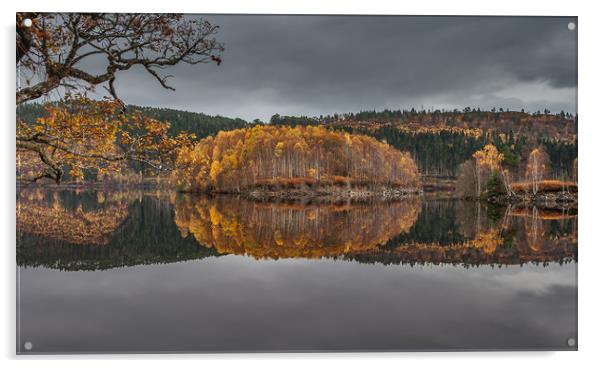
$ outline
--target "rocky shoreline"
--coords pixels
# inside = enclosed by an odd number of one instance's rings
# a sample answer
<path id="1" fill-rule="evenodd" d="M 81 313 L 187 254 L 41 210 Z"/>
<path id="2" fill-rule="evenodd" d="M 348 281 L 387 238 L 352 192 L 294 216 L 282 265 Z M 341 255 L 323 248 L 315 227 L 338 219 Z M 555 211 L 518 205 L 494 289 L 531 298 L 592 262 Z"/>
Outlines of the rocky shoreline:
<path id="1" fill-rule="evenodd" d="M 398 200 L 409 197 L 414 197 L 424 194 L 420 188 L 406 188 L 402 189 L 394 188 L 364 189 L 334 188 L 323 188 L 321 189 L 284 189 L 280 190 L 260 189 L 256 189 L 240 194 L 244 197 L 254 200 L 265 201 L 274 200 L 295 201 L 299 200 L 303 201 L 336 202 L 348 201 L 357 202 L 381 201 Z"/>
<path id="2" fill-rule="evenodd" d="M 543 193 L 534 194 L 528 193 L 522 193 L 510 195 L 502 195 L 492 196 L 487 199 L 489 203 L 501 205 L 532 206 L 544 209 L 578 209 L 578 193 L 566 192 L 545 192 Z"/>

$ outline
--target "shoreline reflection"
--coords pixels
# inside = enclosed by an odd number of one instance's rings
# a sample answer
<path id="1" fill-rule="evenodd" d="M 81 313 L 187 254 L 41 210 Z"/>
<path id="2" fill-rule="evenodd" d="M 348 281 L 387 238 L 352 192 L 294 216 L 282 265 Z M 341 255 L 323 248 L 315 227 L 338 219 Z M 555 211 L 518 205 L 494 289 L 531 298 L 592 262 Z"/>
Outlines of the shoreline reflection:
<path id="1" fill-rule="evenodd" d="M 532 208 L 488 208 L 474 202 L 412 198 L 395 202 L 335 204 L 270 203 L 249 201 L 233 197 L 204 197 L 154 192 L 51 191 L 35 190 L 20 196 L 17 201 L 17 261 L 19 266 L 55 268 L 67 271 L 84 270 L 100 270 L 146 264 L 170 263 L 231 254 L 250 257 L 257 260 L 294 258 L 343 260 L 372 264 L 448 264 L 465 266 L 564 263 L 577 261 L 577 214 Z"/>
<path id="2" fill-rule="evenodd" d="M 362 204 L 312 204 L 268 203 L 247 201 L 229 197 L 206 198 L 189 196 L 175 202 L 175 221 L 183 237 L 193 236 L 202 246 L 216 249 L 219 254 L 247 255 L 257 259 L 304 258 L 319 258 L 336 256 L 352 252 L 372 249 L 384 244 L 394 236 L 408 231 L 415 223 L 421 208 L 420 198 L 415 198 L 397 202 Z"/>

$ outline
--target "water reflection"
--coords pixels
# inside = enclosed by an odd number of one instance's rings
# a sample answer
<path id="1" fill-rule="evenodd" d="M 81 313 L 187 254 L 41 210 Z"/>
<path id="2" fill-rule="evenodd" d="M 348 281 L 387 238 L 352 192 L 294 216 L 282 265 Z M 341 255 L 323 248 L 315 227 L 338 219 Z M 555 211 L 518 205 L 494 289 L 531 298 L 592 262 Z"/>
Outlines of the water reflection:
<path id="1" fill-rule="evenodd" d="M 261 203 L 230 197 L 177 196 L 173 193 L 138 191 L 111 192 L 95 191 L 52 191 L 34 190 L 22 194 L 17 201 L 18 264 L 24 266 L 42 266 L 67 270 L 89 270 L 155 263 L 167 263 L 229 254 L 249 256 L 256 259 L 302 258 L 306 259 L 329 258 L 366 263 L 399 264 L 454 264 L 466 266 L 536 263 L 563 263 L 577 260 L 577 213 L 559 212 L 534 208 L 487 208 L 473 202 L 442 200 L 409 199 L 397 202 L 362 204 Z"/>
<path id="2" fill-rule="evenodd" d="M 17 201 L 17 262 L 20 267 L 43 267 L 71 271 L 86 270 L 90 271 L 149 264 L 171 263 L 208 257 L 216 255 L 215 251 L 198 245 L 194 239 L 182 239 L 174 222 L 172 204 L 176 194 L 153 191 L 119 191 L 115 192 L 95 191 L 56 191 L 31 190 L 21 194 Z M 92 231 L 80 231 L 81 227 L 89 224 L 83 220 L 93 217 L 97 220 L 95 226 L 108 230 L 100 237 Z M 64 221 L 68 216 L 72 216 L 80 221 Z"/>
<path id="3" fill-rule="evenodd" d="M 444 263 L 468 266 L 488 264 L 492 265 L 533 263 L 546 265 L 552 262 L 560 264 L 577 260 L 577 214 L 558 211 L 507 207 L 503 215 L 490 211 L 500 211 L 505 209 L 490 209 L 489 216 L 479 216 L 483 212 L 479 204 L 462 202 L 450 203 L 439 201 L 430 204 L 431 208 L 422 212 L 431 214 L 429 220 L 419 218 L 415 227 L 426 227 L 407 236 L 403 234 L 392 239 L 384 246 L 361 252 L 352 252 L 343 258 L 363 262 L 393 264 L 439 264 Z M 439 219 L 438 212 L 448 212 L 440 207 L 456 207 L 461 212 L 454 212 L 453 218 L 461 221 L 448 224 L 447 230 L 441 228 L 445 221 Z"/>
<path id="4" fill-rule="evenodd" d="M 107 201 L 107 205 L 99 208 L 84 208 L 84 203 L 88 205 L 90 201 L 77 203 L 76 207 L 64 202 L 57 191 L 50 196 L 39 189 L 22 194 L 18 201 L 16 210 L 18 231 L 50 240 L 61 241 L 73 244 L 85 244 L 104 245 L 108 243 L 109 237 L 128 217 L 128 204 L 120 200 Z M 101 205 L 106 202 L 105 196 L 102 192 L 98 192 L 96 202 Z"/>
<path id="5" fill-rule="evenodd" d="M 256 203 L 233 198 L 205 198 L 146 191 L 33 191 L 20 195 L 17 208 L 18 316 L 17 351 L 21 353 L 259 351 L 514 349 L 577 349 L 566 345 L 567 337 L 577 337 L 577 294 L 576 271 L 577 249 L 577 214 L 529 208 L 487 208 L 472 202 L 445 200 L 420 200 L 370 204 L 322 204 Z M 33 341 L 34 351 L 22 350 L 26 341 Z"/>
<path id="6" fill-rule="evenodd" d="M 420 200 L 416 198 L 398 202 L 366 204 L 317 204 L 261 203 L 241 200 L 230 197 L 206 198 L 189 196 L 176 201 L 175 209 L 175 221 L 183 237 L 191 235 L 203 246 L 214 248 L 221 254 L 249 255 L 255 258 L 314 258 L 329 257 L 376 248 L 398 234 L 407 232 L 415 223 L 421 208 Z"/>

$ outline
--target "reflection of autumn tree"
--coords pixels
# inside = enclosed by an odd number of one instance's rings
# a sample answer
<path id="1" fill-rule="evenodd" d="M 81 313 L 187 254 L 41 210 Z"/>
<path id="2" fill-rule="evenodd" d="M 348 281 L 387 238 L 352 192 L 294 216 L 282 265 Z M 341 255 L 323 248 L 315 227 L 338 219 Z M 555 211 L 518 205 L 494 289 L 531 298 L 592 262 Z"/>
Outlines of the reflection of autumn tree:
<path id="1" fill-rule="evenodd" d="M 525 240 L 523 244 L 533 251 L 545 251 L 548 247 L 553 247 L 556 242 L 577 243 L 577 215 L 565 211 L 538 209 L 536 206 L 531 208 L 520 208 L 512 209 L 511 216 L 515 218 L 520 218 L 524 227 Z M 551 230 L 553 224 L 563 229 L 560 232 Z"/>
<path id="2" fill-rule="evenodd" d="M 539 186 L 540 182 L 545 178 L 549 169 L 549 157 L 547 153 L 543 147 L 538 147 L 529 154 L 525 176 L 531 184 L 531 190 L 533 194 L 537 194 L 539 190 Z"/>
<path id="3" fill-rule="evenodd" d="M 159 192 L 146 190 L 124 191 L 80 191 L 79 193 L 69 190 L 46 194 L 42 191 L 31 193 L 37 204 L 53 207 L 55 195 L 59 198 L 60 204 L 65 210 L 76 211 L 80 206 L 84 212 L 93 212 L 103 208 L 124 203 L 130 204 L 128 218 L 112 233 L 107 235 L 107 242 L 101 246 L 94 243 L 70 243 L 68 239 L 50 238 L 44 235 L 18 232 L 17 255 L 17 265 L 25 267 L 40 267 L 70 271 L 80 271 L 99 270 L 140 265 L 170 263 L 200 259 L 217 255 L 214 250 L 198 246 L 194 238 L 182 239 L 173 220 L 172 192 Z M 97 201 L 98 197 L 104 197 L 104 204 Z"/>
<path id="4" fill-rule="evenodd" d="M 541 250 L 542 246 L 542 242 L 546 234 L 543 224 L 542 220 L 539 216 L 537 207 L 533 207 L 532 210 L 533 214 L 531 217 L 527 217 L 524 222 L 526 235 L 527 235 L 527 242 L 529 246 L 533 251 L 537 251 Z"/>
<path id="5" fill-rule="evenodd" d="M 487 254 L 492 254 L 496 251 L 497 247 L 501 245 L 503 241 L 500 230 L 496 229 L 492 229 L 490 230 L 478 233 L 475 239 L 471 243 L 473 247 L 477 249 L 481 249 Z"/>
<path id="6" fill-rule="evenodd" d="M 540 210 L 509 208 L 503 221 L 474 232 L 474 238 L 450 244 L 431 242 L 407 241 L 400 244 L 388 244 L 384 247 L 347 253 L 344 258 L 357 260 L 363 262 L 426 264 L 424 263 L 473 265 L 490 264 L 521 264 L 530 262 L 539 263 L 557 262 L 561 263 L 577 259 L 577 222 L 576 215 Z"/>
<path id="7" fill-rule="evenodd" d="M 103 245 L 108 242 L 108 238 L 127 218 L 129 214 L 128 208 L 129 204 L 125 201 L 115 201 L 95 209 L 84 209 L 81 204 L 74 209 L 68 208 L 62 204 L 56 192 L 52 196 L 50 201 L 46 200 L 44 192 L 40 190 L 36 190 L 22 193 L 17 203 L 16 213 L 17 217 L 17 232 L 34 235 L 47 239 L 62 241 L 73 244 L 82 244 Z M 100 195 L 101 200 L 105 202 L 106 196 Z"/>
<path id="8" fill-rule="evenodd" d="M 472 238 L 441 243 L 435 240 L 428 242 L 425 225 L 415 224 L 421 213 L 411 201 L 388 204 L 354 205 L 320 205 L 270 204 L 219 198 L 215 199 L 181 200 L 176 203 L 176 222 L 183 237 L 192 236 L 201 244 L 215 249 L 218 253 L 249 255 L 257 258 L 318 257 L 340 257 L 364 262 L 397 263 L 504 264 L 561 262 L 576 260 L 577 241 L 575 217 L 566 217 L 567 224 L 563 228 L 567 233 L 560 236 L 552 231 L 550 227 L 537 227 L 539 247 L 532 246 L 532 220 L 510 207 L 502 221 L 478 225 L 471 220 L 461 226 L 471 225 L 473 229 L 465 234 L 473 234 Z M 544 211 L 544 217 L 536 221 L 557 222 L 558 216 Z M 474 209 L 461 207 L 457 209 L 473 213 Z M 425 222 L 433 216 L 429 216 L 419 220 Z M 416 232 L 415 227 L 421 228 L 420 232 Z"/>
<path id="9" fill-rule="evenodd" d="M 370 249 L 380 246 L 399 233 L 408 231 L 415 222 L 420 210 L 420 203 L 419 199 L 388 203 L 340 205 L 299 205 L 295 204 L 261 203 L 220 197 L 214 200 L 202 198 L 188 198 L 176 202 L 175 219 L 183 237 L 191 235 L 203 246 L 214 248 L 220 253 L 251 255 L 257 258 L 293 258 L 297 257 L 312 258 L 341 255 L 349 252 Z"/>
<path id="10" fill-rule="evenodd" d="M 491 144 L 487 144 L 483 149 L 476 152 L 472 155 L 475 161 L 476 195 L 476 198 L 480 197 L 482 190 L 482 183 L 486 177 L 500 168 L 500 165 L 504 157 L 503 154 L 499 153 L 496 147 Z"/>
<path id="11" fill-rule="evenodd" d="M 476 236 L 477 229 L 483 225 L 477 223 L 478 221 L 482 222 L 484 221 L 483 217 L 478 218 L 482 211 L 476 207 L 482 206 L 482 203 L 475 201 L 457 201 L 457 209 L 455 213 L 455 218 L 460 229 L 462 234 L 467 238 L 475 238 Z"/>
<path id="12" fill-rule="evenodd" d="M 286 204 L 239 201 L 234 198 L 199 198 L 186 195 L 176 197 L 173 192 L 149 190 L 123 191 L 92 191 L 88 190 L 46 191 L 31 188 L 23 191 L 18 200 L 17 224 L 18 234 L 17 260 L 19 265 L 48 267 L 69 270 L 88 270 L 158 263 L 168 263 L 226 254 L 244 254 L 259 258 L 312 257 L 325 257 L 369 263 L 394 264 L 504 265 L 530 263 L 563 263 L 577 260 L 577 213 L 537 209 L 535 221 L 540 224 L 536 248 L 531 243 L 533 209 L 509 208 L 501 221 L 484 221 L 477 232 L 475 203 L 448 201 L 381 203 L 344 205 Z M 121 216 L 127 217 L 121 224 Z"/>

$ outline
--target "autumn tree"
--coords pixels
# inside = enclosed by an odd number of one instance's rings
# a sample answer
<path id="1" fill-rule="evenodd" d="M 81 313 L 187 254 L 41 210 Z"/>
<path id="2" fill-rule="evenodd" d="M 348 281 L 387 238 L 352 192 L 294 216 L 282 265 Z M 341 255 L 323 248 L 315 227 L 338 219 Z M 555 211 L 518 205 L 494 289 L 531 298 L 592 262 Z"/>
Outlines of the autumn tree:
<path id="1" fill-rule="evenodd" d="M 475 168 L 476 190 L 476 196 L 480 197 L 482 190 L 482 186 L 483 178 L 488 176 L 489 174 L 498 170 L 504 157 L 503 154 L 499 153 L 496 147 L 491 144 L 487 144 L 483 149 L 478 151 L 473 154 L 473 158 L 475 159 Z"/>
<path id="2" fill-rule="evenodd" d="M 480 198 L 483 191 L 483 183 L 487 183 L 488 187 L 497 185 L 501 179 L 505 190 L 508 195 L 512 194 L 510 170 L 503 166 L 504 154 L 499 152 L 493 144 L 486 144 L 482 149 L 477 151 L 472 155 L 472 159 L 466 161 L 458 166 L 458 178 L 456 184 L 456 193 L 463 197 L 469 197 Z"/>
<path id="3" fill-rule="evenodd" d="M 539 185 L 541 181 L 545 178 L 549 169 L 549 157 L 547 153 L 543 147 L 538 147 L 531 151 L 528 158 L 525 176 L 527 180 L 531 183 L 531 190 L 534 195 L 539 191 Z"/>
<path id="4" fill-rule="evenodd" d="M 17 126 L 17 167 L 19 179 L 34 182 L 44 178 L 51 179 L 57 183 L 61 181 L 67 171 L 74 179 L 83 179 L 85 169 L 93 171 L 101 176 L 110 172 L 119 172 L 127 168 L 126 161 L 135 161 L 145 164 L 158 171 L 174 169 L 177 150 L 192 144 L 193 135 L 181 133 L 174 137 L 167 135 L 169 123 L 143 117 L 138 113 L 124 114 L 119 103 L 115 100 L 95 101 L 82 96 L 72 96 L 57 104 L 47 104 L 46 109 L 47 115 L 33 124 L 19 122 Z"/>
<path id="5" fill-rule="evenodd" d="M 150 165 L 160 170 L 171 167 L 165 164 L 163 155 L 172 155 L 176 144 L 183 143 L 187 139 L 168 137 L 165 123 L 126 114 L 123 102 L 119 99 L 115 83 L 118 75 L 135 67 L 142 68 L 164 88 L 174 90 L 167 82 L 169 76 L 163 73 L 165 68 L 179 64 L 221 63 L 222 44 L 215 39 L 218 27 L 201 18 L 185 17 L 179 14 L 55 13 L 17 13 L 16 57 L 20 86 L 16 92 L 16 105 L 45 96 L 61 88 L 76 92 L 77 97 L 64 99 L 57 108 L 51 104 L 47 105 L 48 116 L 39 119 L 33 126 L 18 121 L 17 134 L 17 148 L 21 159 L 36 158 L 30 166 L 35 168 L 32 179 L 49 178 L 59 183 L 62 179 L 64 171 L 69 170 L 79 177 L 83 168 L 112 169 L 115 162 L 133 159 Z M 86 92 L 95 90 L 99 85 L 105 88 L 112 100 L 94 101 L 84 96 Z M 101 65 L 100 68 L 86 68 L 91 64 Z"/>
<path id="6" fill-rule="evenodd" d="M 173 177 L 182 189 L 196 191 L 217 191 L 236 192 L 260 186 L 275 187 L 292 187 L 330 185 L 373 187 L 379 186 L 417 189 L 420 185 L 419 175 L 416 165 L 408 153 L 403 153 L 386 144 L 367 136 L 353 135 L 328 130 L 322 127 L 306 126 L 288 127 L 256 126 L 252 128 L 221 132 L 214 138 L 209 138 L 199 141 L 193 148 L 181 150 L 176 163 L 183 168 L 173 173 Z"/>

